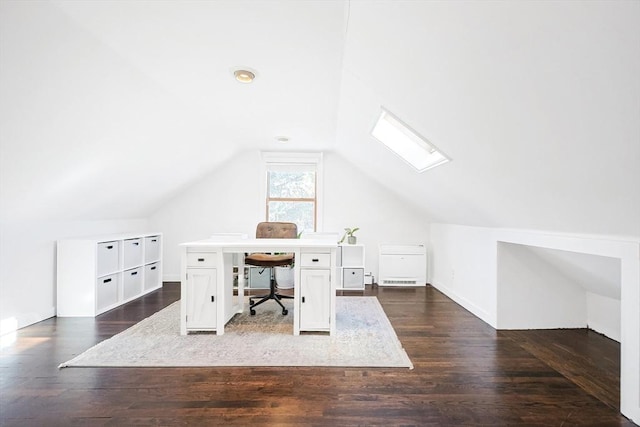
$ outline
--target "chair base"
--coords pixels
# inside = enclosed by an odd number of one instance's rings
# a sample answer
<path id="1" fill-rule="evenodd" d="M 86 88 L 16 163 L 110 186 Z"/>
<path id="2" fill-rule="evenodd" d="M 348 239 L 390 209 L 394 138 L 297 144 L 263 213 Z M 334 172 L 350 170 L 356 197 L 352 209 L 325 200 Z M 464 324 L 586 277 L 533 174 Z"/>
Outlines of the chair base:
<path id="1" fill-rule="evenodd" d="M 255 307 L 271 299 L 275 301 L 279 304 L 282 309 L 282 314 L 287 316 L 288 310 L 284 306 L 280 300 L 283 299 L 292 299 L 295 297 L 286 295 L 281 295 L 276 292 L 276 286 L 275 279 L 271 276 L 270 285 L 270 292 L 266 295 L 250 297 L 249 299 L 250 305 L 250 315 L 256 315 Z M 254 303 L 254 300 L 259 298 L 259 301 Z"/>

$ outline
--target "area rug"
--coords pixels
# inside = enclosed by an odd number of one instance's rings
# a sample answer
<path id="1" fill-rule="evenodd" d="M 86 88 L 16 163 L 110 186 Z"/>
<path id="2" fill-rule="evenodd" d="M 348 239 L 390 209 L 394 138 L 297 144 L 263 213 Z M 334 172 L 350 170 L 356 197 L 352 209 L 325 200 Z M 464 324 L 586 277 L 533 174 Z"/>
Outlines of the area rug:
<path id="1" fill-rule="evenodd" d="M 245 313 L 235 315 L 225 327 L 225 334 L 219 336 L 214 333 L 194 333 L 184 336 L 179 335 L 180 302 L 175 303 L 124 331 L 100 343 L 74 358 L 61 364 L 59 368 L 70 367 L 149 367 L 288 366 L 359 367 L 399 367 L 412 369 L 413 365 L 401 345 L 388 319 L 376 297 L 349 297 L 336 297 L 336 332 L 333 336 L 317 333 L 302 333 L 298 336 L 293 335 L 293 305 L 291 300 L 285 300 L 290 315 L 283 316 L 275 304 L 263 303 L 255 317 Z"/>

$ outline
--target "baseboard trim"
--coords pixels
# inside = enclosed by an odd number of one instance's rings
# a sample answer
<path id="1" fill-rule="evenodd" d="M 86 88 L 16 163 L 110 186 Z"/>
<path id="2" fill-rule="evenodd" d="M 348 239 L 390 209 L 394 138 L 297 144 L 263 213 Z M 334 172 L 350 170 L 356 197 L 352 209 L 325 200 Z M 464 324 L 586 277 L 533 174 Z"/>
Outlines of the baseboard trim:
<path id="1" fill-rule="evenodd" d="M 432 282 L 432 286 L 440 291 L 450 298 L 459 305 L 495 329 L 497 329 L 495 318 L 495 316 L 492 316 L 486 311 L 455 292 L 451 289 L 441 284 L 442 283 Z"/>

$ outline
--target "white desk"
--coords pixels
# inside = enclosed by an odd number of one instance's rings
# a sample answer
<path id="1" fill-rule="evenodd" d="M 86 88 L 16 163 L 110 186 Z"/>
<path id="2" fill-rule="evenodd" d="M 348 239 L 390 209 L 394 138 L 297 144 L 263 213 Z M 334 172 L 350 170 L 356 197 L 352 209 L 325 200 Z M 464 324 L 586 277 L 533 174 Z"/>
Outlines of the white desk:
<path id="1" fill-rule="evenodd" d="M 224 326 L 237 313 L 241 313 L 244 309 L 244 253 L 257 252 L 286 252 L 295 254 L 294 279 L 293 335 L 299 335 L 301 331 L 320 331 L 335 334 L 335 300 L 337 284 L 335 273 L 337 244 L 332 240 L 301 239 L 256 239 L 214 238 L 181 244 L 182 259 L 181 268 L 181 335 L 194 331 L 215 331 L 220 335 L 224 333 Z M 237 295 L 234 299 L 233 273 L 234 264 L 239 267 Z"/>

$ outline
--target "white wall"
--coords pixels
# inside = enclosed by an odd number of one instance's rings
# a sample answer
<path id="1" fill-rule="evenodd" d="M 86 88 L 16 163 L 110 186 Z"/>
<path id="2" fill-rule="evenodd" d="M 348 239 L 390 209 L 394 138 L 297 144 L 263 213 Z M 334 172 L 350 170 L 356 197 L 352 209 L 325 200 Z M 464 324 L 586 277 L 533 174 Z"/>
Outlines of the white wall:
<path id="1" fill-rule="evenodd" d="M 461 226 L 453 226 L 445 224 L 431 224 L 430 262 L 432 271 L 430 283 L 471 312 L 492 326 L 496 328 L 496 287 L 490 286 L 496 282 L 497 251 L 493 229 Z"/>
<path id="2" fill-rule="evenodd" d="M 473 227 L 448 224 L 431 224 L 433 262 L 433 277 L 432 284 L 491 325 L 498 328 L 502 327 L 499 308 L 510 301 L 497 301 L 499 284 L 496 272 L 499 268 L 501 252 L 497 252 L 498 244 L 507 243 L 570 252 L 598 257 L 601 266 L 591 266 L 591 274 L 611 274 L 613 265 L 607 258 L 614 259 L 619 265 L 620 289 L 620 332 L 621 354 L 621 412 L 636 422 L 640 421 L 640 313 L 637 306 L 640 296 L 640 242 L 637 237 L 620 237 L 597 235 L 580 235 L 539 231 Z M 616 326 L 614 321 L 603 322 L 603 318 L 618 309 L 615 299 L 604 295 L 615 294 L 607 280 L 599 297 L 587 295 L 587 307 L 593 312 L 587 316 L 587 324 L 600 328 L 602 333 Z M 455 283 L 461 268 L 466 279 L 472 281 L 465 284 Z M 588 285 L 589 293 L 596 294 L 593 282 Z"/>
<path id="3" fill-rule="evenodd" d="M 71 18 L 58 1 L 1 1 L 0 6 L 0 150 L 0 194 L 2 198 L 2 219 L 21 220 L 25 218 L 72 220 L 145 218 L 173 191 L 213 168 L 236 150 L 233 144 L 210 144 L 210 135 L 216 127 L 211 125 L 211 115 L 206 115 L 143 71 L 139 66 L 99 38 L 96 31 Z M 67 6 L 112 6 L 120 11 L 110 19 L 97 13 L 101 22 L 122 24 L 126 18 L 123 2 L 67 2 Z M 119 26 L 116 33 L 124 37 L 131 36 Z M 150 29 L 140 19 L 138 29 Z M 172 58 L 173 65 L 183 63 Z M 196 92 L 202 97 L 203 87 Z M 179 81 L 190 80 L 181 75 Z M 138 37 L 131 45 L 141 42 Z M 154 17 L 144 14 L 152 22 Z"/>
<path id="4" fill-rule="evenodd" d="M 621 313 L 620 309 L 621 279 L 620 259 L 573 252 L 508 243 L 498 242 L 497 289 L 498 287 L 497 322 L 500 329 L 589 328 L 619 342 L 621 335 Z"/>
<path id="5" fill-rule="evenodd" d="M 261 159 L 259 151 L 248 151 L 240 154 L 194 185 L 186 189 L 151 216 L 149 226 L 164 233 L 164 280 L 178 280 L 180 265 L 178 243 L 205 238 L 215 232 L 243 232 L 253 237 L 258 222 L 264 221 L 265 209 L 262 197 Z M 323 217 L 323 230 L 340 232 L 346 227 L 361 227 L 356 234 L 359 242 L 365 245 L 366 256 L 365 267 L 377 277 L 378 267 L 378 244 L 383 243 L 426 243 L 428 239 L 428 224 L 420 212 L 391 192 L 382 188 L 363 174 L 350 163 L 335 153 L 324 153 L 324 194 Z"/>
<path id="6" fill-rule="evenodd" d="M 148 232 L 146 220 L 136 219 L 134 220 L 94 221 L 0 221 L 0 319 L 5 326 L 11 324 L 15 327 L 20 328 L 56 315 L 56 241 L 70 237 L 88 236 L 126 232 Z"/>
<path id="7" fill-rule="evenodd" d="M 578 233 L 640 235 L 640 167 L 640 28 L 640 1 L 589 0 L 585 1 L 350 1 L 343 67 L 337 139 L 341 154 L 348 159 L 366 158 L 364 169 L 373 177 L 405 197 L 413 197 L 433 221 L 476 226 L 539 229 Z M 454 160 L 424 174 L 416 174 L 380 144 L 374 144 L 369 133 L 379 112 L 379 106 L 386 107 Z"/>
<path id="8" fill-rule="evenodd" d="M 401 198 L 398 194 L 383 187 L 363 173 L 351 163 L 338 154 L 325 155 L 324 226 L 324 231 L 342 231 L 346 227 L 358 227 L 362 229 L 357 232 L 358 242 L 364 244 L 366 253 L 365 265 L 366 271 L 372 272 L 377 280 L 379 268 L 379 260 L 378 249 L 380 244 L 412 244 L 416 243 L 429 244 L 429 223 L 424 214 L 412 201 Z"/>
<path id="9" fill-rule="evenodd" d="M 610 338 L 620 342 L 621 338 L 621 303 L 620 299 L 612 298 L 589 292 L 586 293 L 587 313 L 588 317 L 587 322 L 589 328 L 601 333 Z"/>
<path id="10" fill-rule="evenodd" d="M 536 255 L 528 246 L 508 243 L 498 243 L 497 286 L 497 323 L 500 329 L 539 329 L 562 328 L 587 328 L 587 295 L 583 287 L 569 280 L 555 267 Z"/>

